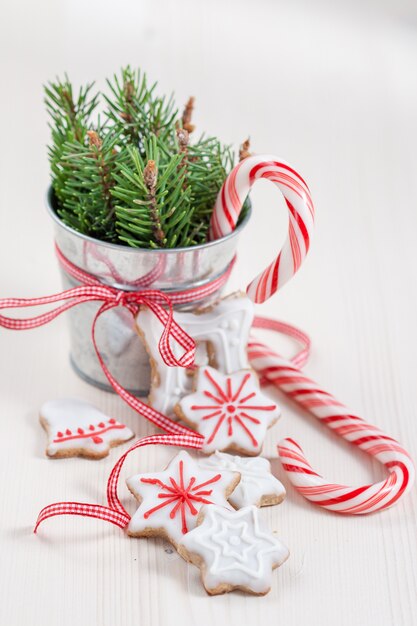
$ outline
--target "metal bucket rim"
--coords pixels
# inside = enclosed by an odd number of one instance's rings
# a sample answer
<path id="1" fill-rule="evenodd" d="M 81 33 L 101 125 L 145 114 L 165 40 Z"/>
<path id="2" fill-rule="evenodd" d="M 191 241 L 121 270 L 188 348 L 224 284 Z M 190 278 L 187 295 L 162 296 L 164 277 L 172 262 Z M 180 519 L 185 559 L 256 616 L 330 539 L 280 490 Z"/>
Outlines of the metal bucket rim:
<path id="1" fill-rule="evenodd" d="M 215 246 L 221 244 L 227 240 L 237 236 L 247 224 L 252 214 L 252 207 L 250 203 L 248 211 L 241 223 L 230 233 L 216 240 L 197 245 L 177 248 L 138 248 L 111 243 L 82 234 L 64 223 L 57 214 L 53 206 L 54 191 L 52 185 L 49 185 L 46 195 L 46 207 L 49 214 L 55 223 L 61 228 L 81 239 L 110 249 L 134 254 L 141 253 L 152 253 L 167 254 L 178 251 L 184 252 L 197 250 Z"/>

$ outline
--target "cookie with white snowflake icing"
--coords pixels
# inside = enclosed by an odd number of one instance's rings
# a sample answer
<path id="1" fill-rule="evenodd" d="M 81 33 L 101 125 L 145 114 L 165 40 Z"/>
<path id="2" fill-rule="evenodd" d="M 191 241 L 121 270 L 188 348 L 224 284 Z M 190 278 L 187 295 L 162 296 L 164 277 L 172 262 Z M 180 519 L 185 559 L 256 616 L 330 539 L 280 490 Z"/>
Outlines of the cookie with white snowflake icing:
<path id="1" fill-rule="evenodd" d="M 212 595 L 238 590 L 258 595 L 264 595 L 270 590 L 272 579 L 272 570 L 282 565 L 289 556 L 289 552 L 285 545 L 266 529 L 259 518 L 259 509 L 253 505 L 232 512 L 218 506 L 202 507 L 197 527 L 182 538 L 178 551 L 186 560 L 193 563 L 200 568 L 202 580 L 206 591 Z"/>
<path id="2" fill-rule="evenodd" d="M 268 428 L 273 425 L 280 415 L 279 407 L 260 390 L 258 379 L 254 371 L 242 370 L 226 375 L 208 366 L 199 368 L 196 375 L 196 391 L 182 399 L 176 406 L 176 413 L 182 420 L 197 430 L 205 439 L 201 450 L 206 453 L 217 451 L 234 451 L 250 456 L 259 455 Z"/>
<path id="3" fill-rule="evenodd" d="M 176 322 L 196 341 L 196 365 L 211 365 L 220 371 L 228 373 L 249 367 L 247 352 L 247 345 L 254 314 L 254 303 L 244 294 L 232 294 L 210 307 L 192 312 L 174 312 Z M 192 371 L 179 367 L 172 367 L 165 364 L 159 351 L 158 344 L 163 328 L 161 321 L 148 308 L 142 307 L 137 319 L 137 327 L 151 359 L 152 374 L 149 402 L 154 408 L 166 415 L 173 416 L 175 406 L 182 397 L 192 391 Z M 177 344 L 173 344 L 172 348 L 177 357 L 181 349 Z"/>
<path id="4" fill-rule="evenodd" d="M 45 453 L 51 458 L 64 458 L 78 456 L 99 459 L 108 455 L 110 448 L 130 440 L 135 435 L 127 426 L 106 415 L 94 406 L 84 401 L 77 399 L 59 399 L 45 402 L 40 410 L 40 421 L 48 435 L 48 444 Z"/>
<path id="5" fill-rule="evenodd" d="M 223 470 L 235 471 L 240 473 L 241 479 L 236 488 L 229 497 L 229 502 L 237 509 L 250 505 L 261 506 L 275 505 L 281 503 L 285 497 L 286 493 L 285 489 L 281 482 L 271 473 L 271 464 L 266 458 L 260 457 L 246 457 L 236 456 L 216 451 L 213 455 L 199 460 L 199 464 L 202 468 L 222 471 Z"/>
<path id="6" fill-rule="evenodd" d="M 240 480 L 240 474 L 228 471 L 208 470 L 200 468 L 192 457 L 186 451 L 181 451 L 171 461 L 165 471 L 135 475 L 127 480 L 127 487 L 141 504 L 131 519 L 128 526 L 127 531 L 130 536 L 139 537 L 160 536 L 168 539 L 175 547 L 185 534 L 195 527 L 198 513 L 203 505 L 215 504 L 231 509 L 227 499 Z"/>

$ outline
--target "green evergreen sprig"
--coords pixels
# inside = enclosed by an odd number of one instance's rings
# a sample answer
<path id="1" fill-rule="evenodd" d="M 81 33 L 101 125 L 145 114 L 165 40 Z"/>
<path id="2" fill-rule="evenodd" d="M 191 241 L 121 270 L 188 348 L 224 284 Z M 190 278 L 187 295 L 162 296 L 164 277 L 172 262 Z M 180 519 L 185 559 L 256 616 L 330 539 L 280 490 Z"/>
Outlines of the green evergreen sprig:
<path id="1" fill-rule="evenodd" d="M 145 144 L 145 158 L 142 157 L 138 148 L 134 146 L 127 146 L 129 159 L 119 167 L 119 171 L 115 175 L 116 185 L 111 193 L 116 200 L 116 227 L 120 240 L 134 247 L 183 247 L 196 243 L 190 236 L 193 230 L 193 210 L 191 199 L 191 189 L 186 182 L 185 167 L 183 163 L 183 155 L 179 153 L 171 155 L 169 159 L 163 157 L 157 142 L 157 137 L 153 134 Z"/>
<path id="2" fill-rule="evenodd" d="M 106 116 L 112 124 L 112 128 L 125 142 L 138 146 L 144 155 L 146 137 L 147 139 L 153 133 L 169 145 L 172 135 L 173 127 L 178 116 L 178 111 L 175 107 L 173 96 L 168 98 L 154 94 L 158 83 L 148 86 L 146 74 L 142 74 L 140 70 L 134 71 L 129 67 L 121 69 L 121 78 L 115 75 L 112 80 L 106 81 L 111 93 L 110 96 L 102 94 L 107 105 Z"/>
<path id="3" fill-rule="evenodd" d="M 65 188 L 70 172 L 70 167 L 64 160 L 67 151 L 66 144 L 72 142 L 84 143 L 87 131 L 91 128 L 91 117 L 98 104 L 98 94 L 90 95 L 94 85 L 93 83 L 79 89 L 78 96 L 74 96 L 72 86 L 66 74 L 64 81 L 57 80 L 45 86 L 45 103 L 50 119 L 49 125 L 51 130 L 51 143 L 48 149 L 54 191 L 59 200 L 63 202 L 65 195 Z"/>
<path id="4" fill-rule="evenodd" d="M 149 85 L 145 74 L 127 67 L 107 83 L 109 90 L 107 94 L 92 94 L 93 83 L 81 88 L 76 97 L 68 77 L 48 84 L 45 88 L 45 101 L 50 118 L 51 144 L 48 151 L 57 212 L 64 223 L 82 233 L 104 241 L 144 248 L 170 248 L 196 245 L 207 241 L 210 218 L 218 192 L 234 163 L 234 158 L 230 148 L 215 138 L 203 136 L 192 142 L 194 98 L 190 98 L 180 117 L 172 96 L 168 98 L 156 94 L 156 84 Z M 95 115 L 99 104 L 105 104 L 100 117 Z"/>

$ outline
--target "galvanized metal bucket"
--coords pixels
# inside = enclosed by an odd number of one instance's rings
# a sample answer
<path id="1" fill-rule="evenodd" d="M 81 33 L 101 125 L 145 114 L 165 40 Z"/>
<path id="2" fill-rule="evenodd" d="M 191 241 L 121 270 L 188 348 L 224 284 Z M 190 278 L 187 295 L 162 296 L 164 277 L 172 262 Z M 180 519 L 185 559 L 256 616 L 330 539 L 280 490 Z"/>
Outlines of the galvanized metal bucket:
<path id="1" fill-rule="evenodd" d="M 55 240 L 63 255 L 76 266 L 95 276 L 102 283 L 122 290 L 157 289 L 167 293 L 184 290 L 211 282 L 226 271 L 235 254 L 239 235 L 249 219 L 250 212 L 236 229 L 229 235 L 218 240 L 193 247 L 162 250 L 140 249 L 103 242 L 81 234 L 67 226 L 61 221 L 56 212 L 56 203 L 52 187 L 47 192 L 47 207 L 54 224 Z M 150 367 L 148 355 L 136 331 L 130 313 L 120 306 L 102 314 L 97 326 L 97 339 L 103 359 L 116 379 L 127 389 L 140 397 L 148 394 L 150 382 Z M 70 360 L 73 368 L 82 379 L 104 390 L 112 390 L 98 362 L 91 337 L 92 324 L 100 303 L 89 302 L 79 305 L 68 312 L 71 347 Z M 64 290 L 80 284 L 61 267 L 61 273 Z M 203 299 L 181 307 L 184 311 L 205 304 Z M 220 294 L 220 290 L 209 298 L 217 298 Z"/>

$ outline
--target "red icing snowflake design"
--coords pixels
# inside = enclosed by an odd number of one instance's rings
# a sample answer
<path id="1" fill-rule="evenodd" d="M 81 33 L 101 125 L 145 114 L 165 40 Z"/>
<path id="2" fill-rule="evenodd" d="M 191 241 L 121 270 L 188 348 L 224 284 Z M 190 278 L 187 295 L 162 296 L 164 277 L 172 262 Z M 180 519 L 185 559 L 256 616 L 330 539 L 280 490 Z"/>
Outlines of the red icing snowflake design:
<path id="1" fill-rule="evenodd" d="M 204 497 L 212 495 L 212 489 L 202 489 L 211 484 L 215 483 L 222 477 L 219 473 L 210 479 L 200 484 L 196 484 L 196 477 L 192 476 L 186 486 L 184 479 L 184 463 L 181 459 L 179 462 L 179 478 L 178 483 L 173 477 L 169 476 L 170 485 L 157 478 L 140 478 L 142 483 L 160 486 L 162 490 L 157 497 L 164 500 L 162 503 L 148 510 L 144 514 L 144 518 L 148 519 L 152 514 L 161 509 L 172 504 L 172 508 L 169 514 L 170 519 L 174 519 L 178 513 L 181 518 L 181 529 L 183 534 L 188 532 L 186 517 L 187 509 L 193 516 L 197 515 L 198 511 L 192 502 L 197 502 L 203 504 L 212 504 L 212 502 Z"/>
<path id="2" fill-rule="evenodd" d="M 231 447 L 254 450 L 261 446 L 266 430 L 275 420 L 279 415 L 279 409 L 260 391 L 257 379 L 253 372 L 244 370 L 228 375 L 224 375 L 209 367 L 205 367 L 199 370 L 197 382 L 197 391 L 193 394 L 184 398 L 179 404 L 179 414 L 196 427 L 198 431 L 205 436 L 205 451 L 227 449 Z"/>
<path id="3" fill-rule="evenodd" d="M 211 506 L 213 504 L 232 509 L 226 498 L 231 494 L 238 483 L 240 478 L 239 473 L 223 470 L 212 470 L 200 468 L 197 463 L 186 451 L 182 450 L 174 457 L 163 471 L 136 475 L 127 479 L 127 486 L 140 504 L 129 523 L 127 531 L 130 536 L 162 536 L 176 546 L 183 537 L 187 533 L 196 526 L 198 513 L 203 505 Z"/>

